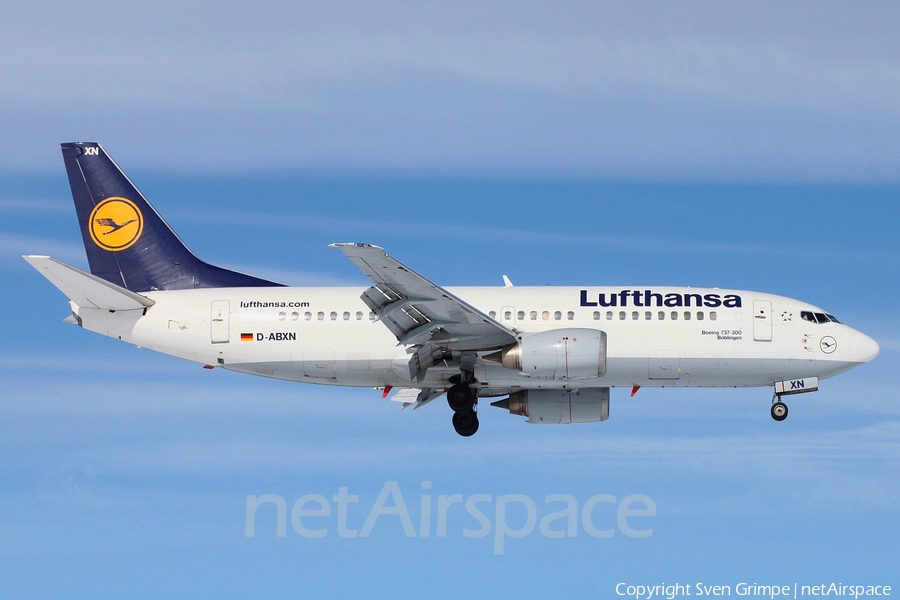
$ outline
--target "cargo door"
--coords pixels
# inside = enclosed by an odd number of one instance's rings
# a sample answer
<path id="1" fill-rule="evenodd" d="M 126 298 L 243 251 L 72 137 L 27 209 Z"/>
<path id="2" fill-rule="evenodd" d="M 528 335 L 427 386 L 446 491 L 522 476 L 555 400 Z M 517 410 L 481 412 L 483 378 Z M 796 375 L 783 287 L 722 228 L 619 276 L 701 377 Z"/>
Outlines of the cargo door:
<path id="1" fill-rule="evenodd" d="M 212 301 L 211 312 L 211 343 L 229 343 L 230 321 L 230 302 L 226 300 Z"/>
<path id="2" fill-rule="evenodd" d="M 753 305 L 753 340 L 767 342 L 772 341 L 772 319 L 771 315 L 772 305 L 771 301 L 761 300 L 754 300 Z"/>
<path id="3" fill-rule="evenodd" d="M 336 368 L 335 355 L 333 349 L 325 348 L 319 348 L 315 349 L 305 349 L 303 352 L 303 365 L 304 375 L 307 377 L 332 380 L 336 380 Z"/>
<path id="4" fill-rule="evenodd" d="M 681 368 L 680 367 L 680 355 L 678 351 L 672 350 L 652 350 L 649 354 L 648 378 L 652 380 L 676 380 L 680 379 Z"/>

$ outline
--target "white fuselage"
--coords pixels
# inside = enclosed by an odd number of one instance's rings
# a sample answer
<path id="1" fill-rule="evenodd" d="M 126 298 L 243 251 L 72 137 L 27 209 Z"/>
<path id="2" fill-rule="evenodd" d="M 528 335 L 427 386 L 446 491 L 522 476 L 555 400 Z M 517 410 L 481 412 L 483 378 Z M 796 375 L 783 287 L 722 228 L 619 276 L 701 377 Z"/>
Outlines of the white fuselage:
<path id="1" fill-rule="evenodd" d="M 603 330 L 607 339 L 605 375 L 594 379 L 570 380 L 562 373 L 554 377 L 533 377 L 488 360 L 477 360 L 475 375 L 481 395 L 501 395 L 520 388 L 647 386 L 718 387 L 767 386 L 777 381 L 807 377 L 827 378 L 869 361 L 877 350 L 877 343 L 840 322 L 815 323 L 801 318 L 801 313 L 823 313 L 822 309 L 788 298 L 756 292 L 712 289 L 647 287 L 518 287 L 448 287 L 449 291 L 518 334 L 574 328 Z M 212 366 L 291 381 L 350 386 L 444 388 L 459 367 L 439 362 L 428 370 L 423 382 L 411 382 L 408 364 L 410 356 L 383 324 L 376 321 L 360 297 L 365 288 L 274 287 L 201 289 L 144 293 L 156 303 L 146 310 L 111 311 L 72 306 L 85 328 L 143 347 Z"/>

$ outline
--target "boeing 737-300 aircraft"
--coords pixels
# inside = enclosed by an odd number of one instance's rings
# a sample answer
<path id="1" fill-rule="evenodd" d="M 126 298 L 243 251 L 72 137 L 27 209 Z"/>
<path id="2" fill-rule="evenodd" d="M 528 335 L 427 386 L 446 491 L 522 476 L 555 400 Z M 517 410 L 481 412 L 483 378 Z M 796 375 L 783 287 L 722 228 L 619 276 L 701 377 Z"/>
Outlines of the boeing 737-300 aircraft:
<path id="1" fill-rule="evenodd" d="M 453 412 L 452 425 L 461 436 L 470 436 L 478 429 L 478 398 L 503 398 L 492 403 L 534 423 L 579 423 L 607 420 L 611 387 L 667 386 L 672 387 L 774 387 L 770 416 L 781 422 L 788 414 L 784 396 L 818 390 L 818 382 L 875 359 L 880 349 L 873 339 L 841 323 L 826 311 L 798 300 L 753 291 L 646 286 L 514 287 L 505 276 L 505 286 L 442 288 L 374 246 L 360 243 L 333 243 L 372 281 L 369 287 L 291 287 L 204 263 L 192 254 L 98 143 L 63 143 L 62 151 L 91 272 L 86 272 L 47 256 L 23 257 L 70 299 L 71 321 L 106 336 L 213 367 L 298 382 L 379 388 L 398 402 L 418 408 L 445 394 Z"/>

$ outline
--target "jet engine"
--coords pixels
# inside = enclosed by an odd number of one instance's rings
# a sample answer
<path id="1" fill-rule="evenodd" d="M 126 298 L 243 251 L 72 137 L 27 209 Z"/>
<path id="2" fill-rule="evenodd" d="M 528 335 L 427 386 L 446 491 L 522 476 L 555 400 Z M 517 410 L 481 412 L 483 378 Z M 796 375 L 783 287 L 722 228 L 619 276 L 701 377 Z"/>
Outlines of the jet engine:
<path id="1" fill-rule="evenodd" d="M 527 423 L 548 424 L 563 424 L 605 421 L 609 415 L 609 387 L 603 388 L 590 388 L 579 390 L 525 390 L 512 393 L 509 398 L 492 403 L 492 406 L 508 409 L 511 414 L 529 417 Z"/>
<path id="2" fill-rule="evenodd" d="M 575 328 L 568 328 L 519 335 L 517 343 L 506 347 L 482 358 L 501 363 L 504 367 L 517 370 L 528 377 L 550 379 L 591 379 L 603 376 L 606 371 L 606 333 L 597 329 Z"/>

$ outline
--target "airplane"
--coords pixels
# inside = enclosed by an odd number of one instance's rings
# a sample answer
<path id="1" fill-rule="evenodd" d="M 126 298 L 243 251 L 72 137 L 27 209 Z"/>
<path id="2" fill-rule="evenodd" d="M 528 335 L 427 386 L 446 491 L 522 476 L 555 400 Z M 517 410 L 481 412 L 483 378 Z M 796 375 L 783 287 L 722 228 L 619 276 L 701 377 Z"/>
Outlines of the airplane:
<path id="1" fill-rule="evenodd" d="M 22 256 L 70 299 L 71 315 L 66 320 L 103 335 L 215 368 L 297 382 L 375 388 L 405 406 L 417 408 L 446 395 L 456 433 L 468 437 L 478 431 L 478 399 L 497 399 L 491 404 L 539 424 L 566 424 L 604 421 L 609 417 L 610 388 L 657 387 L 773 387 L 770 415 L 778 422 L 788 417 L 787 395 L 817 391 L 819 381 L 872 361 L 879 353 L 878 343 L 819 308 L 798 300 L 760 292 L 712 288 L 644 286 L 609 287 L 599 286 L 549 287 L 514 286 L 505 275 L 503 286 L 446 288 L 433 283 L 377 246 L 363 243 L 335 243 L 330 246 L 344 253 L 371 282 L 367 287 L 292 287 L 209 264 L 195 257 L 98 143 L 62 143 L 62 152 L 91 273 L 44 255 Z"/>

